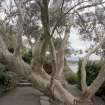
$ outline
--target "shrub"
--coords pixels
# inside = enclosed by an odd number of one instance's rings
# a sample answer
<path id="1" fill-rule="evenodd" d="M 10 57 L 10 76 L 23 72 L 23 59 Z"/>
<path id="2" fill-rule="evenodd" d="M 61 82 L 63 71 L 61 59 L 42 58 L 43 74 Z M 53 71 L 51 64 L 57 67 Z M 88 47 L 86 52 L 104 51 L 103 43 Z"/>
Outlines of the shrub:
<path id="1" fill-rule="evenodd" d="M 86 68 L 87 78 L 86 79 L 87 85 L 90 85 L 97 76 L 99 72 L 99 70 L 100 70 L 102 66 L 105 62 L 99 61 L 88 61 L 85 68 Z M 105 81 L 102 86 L 100 88 L 96 94 L 96 95 L 102 97 L 100 98 L 105 99 L 105 91 L 104 93 L 105 87 Z M 80 87 L 81 73 L 81 67 L 82 61 L 80 60 L 78 64 L 78 74 L 77 72 L 79 81 L 78 83 L 80 84 L 78 84 Z"/>
<path id="2" fill-rule="evenodd" d="M 66 79 L 69 84 L 78 84 L 78 76 L 77 75 L 73 73 L 74 74 L 70 74 Z"/>
<path id="3" fill-rule="evenodd" d="M 78 84 L 78 75 L 71 70 L 68 66 L 69 65 L 65 65 L 64 68 L 64 75 L 66 79 L 69 84 Z"/>
<path id="4" fill-rule="evenodd" d="M 102 62 L 88 61 L 85 68 L 86 69 L 87 77 L 86 81 L 88 85 L 90 85 L 96 77 L 98 74 L 101 67 L 103 63 Z M 81 69 L 82 61 L 80 60 L 78 64 L 78 74 L 77 72 L 79 79 L 80 82 L 81 78 Z"/>
<path id="5" fill-rule="evenodd" d="M 31 63 L 32 55 L 32 51 L 30 50 L 27 52 L 22 56 L 23 60 L 29 64 Z"/>
<path id="6" fill-rule="evenodd" d="M 2 91 L 5 91 L 9 89 L 15 87 L 13 86 L 17 86 L 15 85 L 16 83 L 16 74 L 12 72 L 8 71 L 8 70 L 5 65 L 0 64 L 0 89 L 2 89 Z"/>

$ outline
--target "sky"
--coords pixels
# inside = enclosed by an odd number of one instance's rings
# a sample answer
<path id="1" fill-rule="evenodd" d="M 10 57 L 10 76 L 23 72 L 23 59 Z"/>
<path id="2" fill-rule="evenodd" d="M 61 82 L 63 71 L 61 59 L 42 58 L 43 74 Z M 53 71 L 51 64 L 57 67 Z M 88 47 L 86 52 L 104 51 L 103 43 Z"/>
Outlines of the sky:
<path id="1" fill-rule="evenodd" d="M 92 42 L 88 41 L 83 41 L 80 37 L 79 32 L 78 34 L 78 30 L 74 29 L 71 29 L 70 38 L 69 40 L 70 42 L 71 47 L 75 49 L 76 50 L 82 50 L 83 52 L 83 54 L 75 55 L 75 57 L 84 57 L 86 55 L 85 50 L 88 50 L 86 49 L 90 48 L 91 45 L 94 45 L 95 47 L 94 42 L 90 41 Z M 90 57 L 90 60 L 100 60 L 100 56 L 98 56 L 94 54 L 93 53 Z M 72 57 L 73 57 L 73 56 L 72 55 Z M 75 59 L 75 58 L 74 57 L 74 59 Z"/>
<path id="2" fill-rule="evenodd" d="M 74 29 L 71 29 L 70 37 L 69 41 L 70 39 L 71 45 L 74 49 L 78 49 L 78 50 L 82 49 L 83 51 L 83 52 L 88 48 L 91 46 L 89 45 L 93 42 L 85 41 L 81 40 L 79 35 L 78 30 Z"/>

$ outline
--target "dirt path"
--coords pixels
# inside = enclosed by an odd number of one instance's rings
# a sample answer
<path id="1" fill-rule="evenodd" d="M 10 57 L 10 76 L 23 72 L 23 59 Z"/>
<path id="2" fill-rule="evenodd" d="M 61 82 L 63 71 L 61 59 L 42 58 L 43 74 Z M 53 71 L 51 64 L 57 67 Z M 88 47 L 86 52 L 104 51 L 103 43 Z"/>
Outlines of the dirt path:
<path id="1" fill-rule="evenodd" d="M 3 97 L 0 98 L 0 105 L 40 105 L 40 98 L 39 98 L 41 94 L 38 90 L 36 90 L 31 87 L 17 87 L 17 88 L 3 96 Z"/>

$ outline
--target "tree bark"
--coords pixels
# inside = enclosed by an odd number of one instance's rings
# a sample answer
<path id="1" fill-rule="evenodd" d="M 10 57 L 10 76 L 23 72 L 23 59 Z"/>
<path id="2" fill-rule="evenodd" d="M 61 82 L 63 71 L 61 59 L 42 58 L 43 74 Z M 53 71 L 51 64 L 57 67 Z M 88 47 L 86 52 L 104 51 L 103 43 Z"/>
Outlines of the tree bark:
<path id="1" fill-rule="evenodd" d="M 56 78 L 57 66 L 57 57 L 55 47 L 52 39 L 52 37 L 50 41 L 51 45 L 51 50 L 53 58 L 52 66 L 52 70 L 51 81 L 49 88 L 53 88 L 54 80 Z"/>
<path id="2" fill-rule="evenodd" d="M 62 75 L 64 68 L 64 59 L 65 51 L 67 43 L 69 37 L 70 31 L 70 27 L 66 27 L 64 37 L 62 41 L 61 46 L 57 53 L 57 57 L 58 59 L 57 64 L 58 62 L 57 66 L 58 64 L 57 71 L 57 75 L 58 77 L 62 77 Z"/>
<path id="3" fill-rule="evenodd" d="M 87 62 L 87 58 L 84 58 L 82 62 L 81 71 L 81 87 L 84 94 L 87 89 L 86 76 L 86 69 L 85 69 Z"/>
<path id="4" fill-rule="evenodd" d="M 15 55 L 17 56 L 21 56 L 21 52 L 22 42 L 23 28 L 24 19 L 25 15 L 25 9 L 22 7 L 24 7 L 22 1 L 16 0 L 14 0 L 17 7 L 18 13 L 17 27 L 17 45 L 15 49 Z"/>
<path id="5" fill-rule="evenodd" d="M 95 94 L 99 88 L 102 84 L 103 81 L 99 83 L 97 87 L 96 85 L 97 89 L 95 89 L 97 90 L 93 89 L 94 91 L 92 92 L 88 92 L 93 90 L 92 89 L 93 88 L 94 88 L 94 85 L 93 84 L 97 84 L 97 82 L 98 78 L 100 82 L 101 78 L 97 77 L 95 81 L 93 82 L 91 88 L 87 86 L 86 79 L 86 71 L 85 67 L 88 59 L 89 59 L 90 55 L 92 54 L 103 45 L 105 38 L 105 36 L 99 43 L 98 45 L 93 48 L 93 49 L 88 52 L 88 53 L 84 58 L 82 62 L 81 71 L 81 84 L 82 90 L 84 94 L 84 95 L 88 97 L 89 95 L 89 97 L 94 95 L 92 94 L 94 93 Z M 102 71 L 103 70 L 99 71 L 102 72 Z M 98 74 L 101 75 L 101 73 Z M 103 73 L 104 73 L 104 72 L 103 71 Z"/>
<path id="6" fill-rule="evenodd" d="M 31 81 L 34 87 L 45 93 L 46 93 L 46 90 L 50 83 L 51 77 L 52 76 L 50 76 L 44 71 L 42 67 L 36 64 L 36 65 L 35 69 L 37 69 L 37 70 L 33 70 L 31 66 L 26 63 L 19 57 L 17 57 L 10 53 L 8 51 L 6 48 L 5 44 L 2 39 L 1 37 L 0 40 L 0 45 L 2 44 L 2 46 L 0 46 L 0 58 L 0 62 L 8 66 L 9 69 L 19 74 L 24 76 L 27 79 Z M 76 97 L 75 97 L 65 89 L 59 81 L 59 80 L 54 79 L 54 96 L 62 102 L 68 103 L 69 104 L 73 104 L 75 98 L 76 100 Z"/>
<path id="7" fill-rule="evenodd" d="M 1 51 L 0 54 L 0 60 L 3 64 L 7 65 L 9 69 L 14 71 L 19 74 L 24 76 L 24 77 L 32 82 L 33 86 L 46 94 L 46 90 L 50 83 L 50 81 L 51 77 L 44 72 L 45 71 L 40 69 L 43 69 L 37 65 L 35 66 L 38 66 L 34 69 L 37 69 L 36 71 L 32 70 L 30 66 L 20 59 L 21 58 L 16 57 L 9 53 L 8 52 L 4 54 Z M 61 101 L 62 101 L 66 103 L 72 104 L 74 102 L 74 98 L 75 99 L 77 98 L 75 97 L 66 90 L 58 80 L 54 80 L 54 96 Z M 35 72 L 37 71 L 38 71 L 39 70 L 43 72 L 38 73 L 40 72 Z"/>
<path id="8" fill-rule="evenodd" d="M 101 69 L 98 75 L 91 85 L 88 87 L 87 94 L 86 94 L 90 99 L 93 95 L 94 97 L 94 95 L 98 90 L 104 82 L 105 80 L 105 64 L 104 64 Z"/>

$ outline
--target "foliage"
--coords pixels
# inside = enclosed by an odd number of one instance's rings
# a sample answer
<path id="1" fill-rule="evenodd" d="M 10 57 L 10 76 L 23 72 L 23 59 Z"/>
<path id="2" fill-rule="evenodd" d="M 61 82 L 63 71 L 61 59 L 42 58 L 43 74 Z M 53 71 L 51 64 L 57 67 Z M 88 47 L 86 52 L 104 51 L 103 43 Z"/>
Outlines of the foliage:
<path id="1" fill-rule="evenodd" d="M 87 77 L 86 79 L 87 85 L 90 85 L 96 77 L 98 75 L 99 71 L 101 68 L 104 62 L 100 61 L 88 61 L 86 65 L 86 69 Z M 105 81 L 102 86 L 100 88 L 96 94 L 98 96 L 103 97 L 101 98 L 105 100 L 105 92 L 104 94 L 105 86 Z M 77 72 L 79 81 L 78 83 L 80 84 L 78 84 L 80 88 L 81 73 L 80 75 L 81 71 L 80 72 L 81 68 L 82 60 L 80 60 L 78 64 L 79 65 L 78 68 L 78 74 Z"/>
<path id="2" fill-rule="evenodd" d="M 2 88 L 2 91 L 5 91 L 9 89 L 14 87 L 16 83 L 16 74 L 12 72 L 8 71 L 8 70 L 5 65 L 0 64 L 0 88 Z"/>
<path id="3" fill-rule="evenodd" d="M 27 53 L 26 51 L 25 53 L 22 58 L 23 58 L 24 61 L 30 64 L 31 63 L 32 55 L 32 51 L 30 49 Z"/>
<path id="4" fill-rule="evenodd" d="M 87 78 L 87 84 L 90 85 L 96 77 L 101 67 L 102 63 L 103 62 L 100 62 L 88 61 L 85 68 L 86 68 Z M 80 81 L 81 76 L 80 71 L 81 73 L 81 68 L 82 60 L 80 60 L 78 64 L 79 65 L 78 68 L 78 75 Z"/>
<path id="5" fill-rule="evenodd" d="M 68 77 L 67 79 L 66 77 L 67 82 L 71 84 L 78 84 L 78 78 L 77 74 L 73 73 L 71 73 Z"/>
<path id="6" fill-rule="evenodd" d="M 64 75 L 66 79 L 69 84 L 78 84 L 78 75 L 71 70 L 66 63 L 66 60 L 65 62 L 64 71 Z"/>

